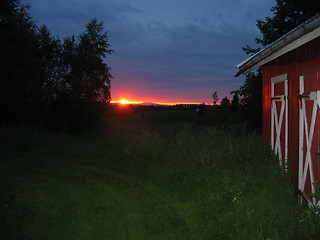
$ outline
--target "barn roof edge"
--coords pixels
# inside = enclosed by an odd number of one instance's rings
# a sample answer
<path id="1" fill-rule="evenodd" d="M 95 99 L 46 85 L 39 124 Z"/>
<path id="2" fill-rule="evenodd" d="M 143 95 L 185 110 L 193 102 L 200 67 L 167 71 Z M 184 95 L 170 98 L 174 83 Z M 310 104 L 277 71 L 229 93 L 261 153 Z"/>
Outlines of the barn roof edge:
<path id="1" fill-rule="evenodd" d="M 314 16 L 298 26 L 269 45 L 255 54 L 249 58 L 238 64 L 236 66 L 239 70 L 235 76 L 236 77 L 242 74 L 245 74 L 255 69 L 290 51 L 312 40 L 320 35 L 320 12 Z"/>

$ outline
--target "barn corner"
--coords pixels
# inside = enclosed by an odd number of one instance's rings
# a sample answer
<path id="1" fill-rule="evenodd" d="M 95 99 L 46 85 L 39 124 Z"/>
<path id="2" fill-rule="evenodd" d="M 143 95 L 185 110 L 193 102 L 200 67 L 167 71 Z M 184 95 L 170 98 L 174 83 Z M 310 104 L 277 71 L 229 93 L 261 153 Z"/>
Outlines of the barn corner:
<path id="1" fill-rule="evenodd" d="M 317 190 L 314 183 L 320 182 L 320 12 L 277 40 L 259 52 L 243 62 L 237 65 L 239 71 L 236 76 L 247 73 L 259 67 L 262 69 L 262 101 L 263 123 L 263 139 L 269 141 L 275 153 L 278 157 L 281 164 L 288 164 L 289 169 L 293 174 L 292 179 L 294 184 L 305 200 L 311 205 L 320 205 L 320 201 L 312 196 Z"/>

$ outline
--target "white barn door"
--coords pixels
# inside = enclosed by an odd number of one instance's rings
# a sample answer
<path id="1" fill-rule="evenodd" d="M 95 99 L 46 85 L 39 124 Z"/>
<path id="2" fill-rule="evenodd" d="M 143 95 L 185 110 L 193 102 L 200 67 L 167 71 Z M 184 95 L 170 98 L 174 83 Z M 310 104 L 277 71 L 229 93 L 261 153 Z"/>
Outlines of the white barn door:
<path id="1" fill-rule="evenodd" d="M 287 74 L 283 74 L 276 77 L 271 78 L 271 144 L 272 148 L 279 159 L 281 165 L 286 164 L 288 156 L 288 106 L 287 102 L 288 90 L 288 85 Z"/>
<path id="2" fill-rule="evenodd" d="M 314 185 L 315 182 L 319 182 L 320 178 L 320 151 L 319 147 L 320 139 L 320 109 L 320 93 L 319 72 L 315 72 L 304 76 L 300 76 L 300 97 L 299 126 L 299 166 L 298 185 L 300 190 L 311 205 L 320 205 L 316 198 L 312 197 L 312 194 L 316 193 L 316 189 Z"/>

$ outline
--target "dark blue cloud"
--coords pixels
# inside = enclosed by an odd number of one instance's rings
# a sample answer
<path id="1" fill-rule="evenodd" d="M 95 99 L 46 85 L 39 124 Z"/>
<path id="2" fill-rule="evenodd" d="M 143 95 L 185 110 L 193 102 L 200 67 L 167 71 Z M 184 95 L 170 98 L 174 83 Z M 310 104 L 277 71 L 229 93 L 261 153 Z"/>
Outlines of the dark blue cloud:
<path id="1" fill-rule="evenodd" d="M 169 1 L 141 0 L 130 1 L 120 0 L 31 0 L 31 14 L 38 24 L 46 24 L 51 30 L 53 35 L 65 36 L 76 35 L 83 31 L 86 23 L 90 18 L 95 17 L 104 21 L 105 27 L 109 32 L 110 43 L 115 52 L 112 56 L 108 56 L 107 62 L 112 68 L 113 78 L 113 96 L 117 97 L 122 88 L 133 88 L 138 91 L 148 87 L 151 93 L 158 94 L 158 98 L 170 97 L 173 93 L 181 96 L 181 100 L 200 101 L 211 101 L 211 93 L 217 90 L 221 97 L 236 89 L 242 84 L 243 78 L 233 78 L 236 71 L 235 65 L 247 57 L 240 48 L 247 44 L 254 45 L 254 38 L 260 35 L 256 25 L 256 19 L 263 18 L 268 15 L 270 7 L 274 5 L 274 0 L 214 0 L 173 0 Z"/>

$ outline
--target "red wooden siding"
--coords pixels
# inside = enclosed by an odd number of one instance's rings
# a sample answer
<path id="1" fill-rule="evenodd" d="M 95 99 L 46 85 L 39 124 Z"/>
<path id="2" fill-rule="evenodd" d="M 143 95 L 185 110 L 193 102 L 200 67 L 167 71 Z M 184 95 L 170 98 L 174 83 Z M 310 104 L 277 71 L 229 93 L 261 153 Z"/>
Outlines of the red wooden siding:
<path id="1" fill-rule="evenodd" d="M 299 104 L 300 100 L 299 95 L 299 76 L 308 76 L 320 71 L 320 38 L 317 38 L 300 47 L 262 66 L 263 78 L 262 89 L 263 97 L 262 102 L 263 106 L 263 136 L 264 140 L 270 142 L 271 136 L 271 78 L 284 74 L 287 74 L 289 92 L 288 90 L 288 162 L 290 170 L 293 174 L 293 181 L 296 186 L 298 185 L 298 175 L 299 153 Z M 312 85 L 319 84 L 320 83 L 309 81 L 307 77 L 305 80 L 306 84 L 305 93 L 310 89 L 320 88 Z M 316 177 L 320 181 L 320 175 Z M 317 133 L 315 137 L 320 137 Z M 315 126 L 319 129 L 318 125 Z"/>

